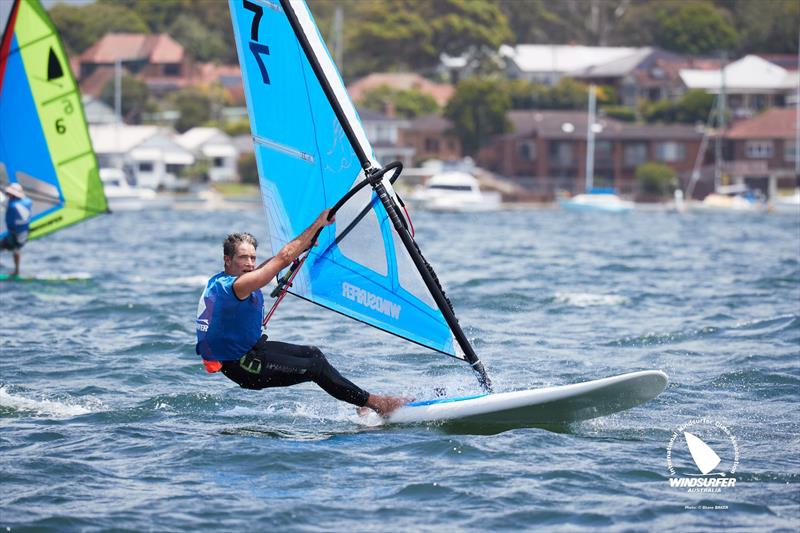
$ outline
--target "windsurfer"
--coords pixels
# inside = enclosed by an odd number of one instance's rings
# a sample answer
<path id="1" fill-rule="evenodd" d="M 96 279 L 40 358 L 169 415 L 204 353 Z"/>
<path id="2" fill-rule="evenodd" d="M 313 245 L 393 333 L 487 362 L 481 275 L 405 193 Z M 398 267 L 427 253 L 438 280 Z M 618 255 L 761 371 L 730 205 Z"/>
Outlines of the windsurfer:
<path id="1" fill-rule="evenodd" d="M 370 408 L 384 416 L 408 402 L 408 398 L 370 394 L 340 375 L 317 347 L 270 341 L 261 332 L 263 313 L 263 296 L 260 289 L 265 286 L 312 245 L 318 230 L 333 222 L 327 219 L 329 210 L 324 210 L 304 232 L 283 247 L 276 256 L 268 259 L 256 267 L 256 239 L 248 233 L 236 233 L 229 235 L 223 245 L 224 270 L 210 278 L 199 302 L 197 322 L 197 352 L 202 358 L 207 371 L 221 373 L 244 388 L 258 390 L 265 388 L 287 386 L 313 381 L 335 398 L 362 407 Z"/>
<path id="2" fill-rule="evenodd" d="M 8 250 L 13 253 L 14 269 L 12 276 L 18 276 L 20 272 L 21 250 L 27 240 L 29 226 L 32 210 L 32 201 L 26 196 L 22 187 L 19 183 L 12 183 L 3 190 L 8 198 L 5 216 L 5 221 L 8 233 L 0 242 L 0 250 Z"/>

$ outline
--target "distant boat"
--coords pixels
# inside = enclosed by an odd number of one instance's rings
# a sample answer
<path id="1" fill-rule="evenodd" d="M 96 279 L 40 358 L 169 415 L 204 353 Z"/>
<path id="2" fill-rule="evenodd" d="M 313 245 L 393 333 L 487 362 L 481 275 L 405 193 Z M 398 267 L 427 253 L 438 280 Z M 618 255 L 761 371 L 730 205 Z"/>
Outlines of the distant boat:
<path id="1" fill-rule="evenodd" d="M 468 212 L 476 212 L 497 210 L 501 208 L 501 194 L 495 191 L 487 192 L 481 191 L 478 180 L 473 176 L 467 173 L 459 171 L 445 171 L 430 178 L 424 186 L 416 190 L 410 197 L 410 201 L 421 208 L 433 211 Z"/>
<path id="2" fill-rule="evenodd" d="M 161 209 L 169 206 L 168 200 L 159 196 L 153 189 L 135 186 L 131 186 L 128 182 L 123 171 L 115 168 L 101 168 L 99 172 L 109 206 L 112 211 L 128 211 L 148 209 Z"/>
<path id="3" fill-rule="evenodd" d="M 616 195 L 614 189 L 594 188 L 586 193 L 566 198 L 562 197 L 558 198 L 558 202 L 561 207 L 569 211 L 584 212 L 598 212 L 621 213 L 633 211 L 634 203 L 623 199 Z"/>
<path id="4" fill-rule="evenodd" d="M 797 187 L 792 195 L 777 196 L 772 199 L 769 204 L 770 210 L 780 213 L 788 213 L 798 215 L 800 215 L 800 187 Z"/>
<path id="5" fill-rule="evenodd" d="M 714 193 L 709 194 L 700 202 L 693 202 L 691 209 L 699 211 L 721 211 L 763 212 L 767 210 L 767 205 L 763 197 L 748 188 L 744 185 L 734 185 L 732 186 L 719 186 Z"/>
<path id="6" fill-rule="evenodd" d="M 595 133 L 603 130 L 599 124 L 595 124 L 596 110 L 596 85 L 590 85 L 589 90 L 587 137 L 586 174 L 585 193 L 569 197 L 560 197 L 556 200 L 562 208 L 569 211 L 622 213 L 632 211 L 635 203 L 621 199 L 613 188 L 594 188 L 594 143 Z"/>

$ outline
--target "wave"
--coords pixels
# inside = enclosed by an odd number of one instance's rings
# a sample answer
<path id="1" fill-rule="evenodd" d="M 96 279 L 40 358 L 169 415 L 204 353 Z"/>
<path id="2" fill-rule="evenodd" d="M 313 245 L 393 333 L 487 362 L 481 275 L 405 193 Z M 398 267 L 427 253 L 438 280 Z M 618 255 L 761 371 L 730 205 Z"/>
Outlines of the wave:
<path id="1" fill-rule="evenodd" d="M 634 337 L 626 337 L 608 342 L 604 346 L 616 347 L 625 346 L 646 346 L 671 344 L 717 336 L 730 339 L 764 339 L 779 336 L 785 332 L 790 332 L 800 328 L 800 318 L 796 315 L 783 315 L 775 317 L 746 321 L 727 327 L 712 325 L 695 328 L 664 333 L 652 333 Z"/>
<path id="2" fill-rule="evenodd" d="M 71 399 L 63 399 L 59 398 L 51 399 L 44 398 L 40 399 L 33 399 L 12 391 L 6 385 L 0 385 L 0 416 L 30 415 L 54 418 L 70 418 L 94 412 L 98 409 L 85 406 Z"/>
<path id="3" fill-rule="evenodd" d="M 625 296 L 609 294 L 577 293 L 556 292 L 553 299 L 554 302 L 578 307 L 603 306 L 613 306 L 628 304 L 631 300 Z"/>

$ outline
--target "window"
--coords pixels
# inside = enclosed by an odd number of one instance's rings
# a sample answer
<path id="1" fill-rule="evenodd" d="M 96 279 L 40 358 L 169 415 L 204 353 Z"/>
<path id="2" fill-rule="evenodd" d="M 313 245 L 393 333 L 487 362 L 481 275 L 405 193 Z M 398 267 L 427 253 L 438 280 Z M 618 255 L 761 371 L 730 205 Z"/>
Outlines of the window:
<path id="1" fill-rule="evenodd" d="M 175 76 L 180 74 L 180 64 L 175 63 L 171 63 L 164 66 L 164 75 L 169 76 Z"/>
<path id="2" fill-rule="evenodd" d="M 683 161 L 685 158 L 685 144 L 672 141 L 667 142 L 661 142 L 656 144 L 656 158 L 661 161 L 670 162 Z"/>
<path id="3" fill-rule="evenodd" d="M 747 158 L 758 159 L 771 158 L 773 154 L 773 145 L 772 141 L 748 141 L 745 148 Z"/>
<path id="4" fill-rule="evenodd" d="M 438 152 L 439 148 L 439 143 L 438 139 L 433 138 L 429 138 L 425 137 L 425 150 L 428 152 Z"/>
<path id="5" fill-rule="evenodd" d="M 568 142 L 562 142 L 554 141 L 549 143 L 549 157 L 551 164 L 559 166 L 569 166 L 574 165 L 576 161 L 574 160 L 572 143 Z"/>
<path id="6" fill-rule="evenodd" d="M 797 151 L 797 147 L 794 142 L 784 141 L 784 157 L 785 161 L 796 161 L 798 155 Z"/>
<path id="7" fill-rule="evenodd" d="M 213 160 L 213 167 L 216 168 L 221 168 L 225 166 L 225 161 L 223 157 L 214 157 Z"/>
<path id="8" fill-rule="evenodd" d="M 606 140 L 595 141 L 594 151 L 595 149 L 594 159 L 595 165 L 609 167 L 613 165 L 613 142 Z"/>
<path id="9" fill-rule="evenodd" d="M 645 163 L 647 159 L 647 145 L 644 143 L 628 143 L 624 145 L 624 152 L 623 156 L 624 160 L 624 165 L 628 167 L 634 167 Z"/>
<path id="10" fill-rule="evenodd" d="M 154 168 L 154 166 L 153 162 L 149 161 L 142 161 L 138 163 L 138 170 L 141 172 L 153 172 Z"/>
<path id="11" fill-rule="evenodd" d="M 537 154 L 537 149 L 535 141 L 523 141 L 518 144 L 518 151 L 521 158 L 526 161 L 531 161 L 536 160 Z"/>

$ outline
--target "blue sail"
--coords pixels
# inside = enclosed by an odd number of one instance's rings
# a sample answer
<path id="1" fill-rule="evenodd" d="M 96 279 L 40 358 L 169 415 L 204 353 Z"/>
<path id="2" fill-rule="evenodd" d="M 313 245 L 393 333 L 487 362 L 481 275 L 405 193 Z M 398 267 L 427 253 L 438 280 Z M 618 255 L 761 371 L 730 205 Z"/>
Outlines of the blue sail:
<path id="1" fill-rule="evenodd" d="M 303 0 L 229 0 L 247 102 L 271 247 L 273 254 L 310 225 L 322 210 L 329 208 L 366 177 L 355 149 L 366 155 L 372 168 L 380 168 L 353 105 L 309 11 Z M 383 207 L 369 187 L 365 187 L 348 200 L 336 214 L 336 222 L 322 231 L 317 244 L 294 281 L 291 293 L 347 316 L 448 355 L 465 358 L 451 330 Z M 298 39 L 305 39 L 319 68 L 315 71 Z M 341 123 L 333 106 L 338 106 L 347 124 Z M 387 177 L 383 179 L 384 186 L 394 195 Z M 327 95 L 319 76 L 324 76 Z M 354 135 L 347 136 L 345 127 Z"/>

